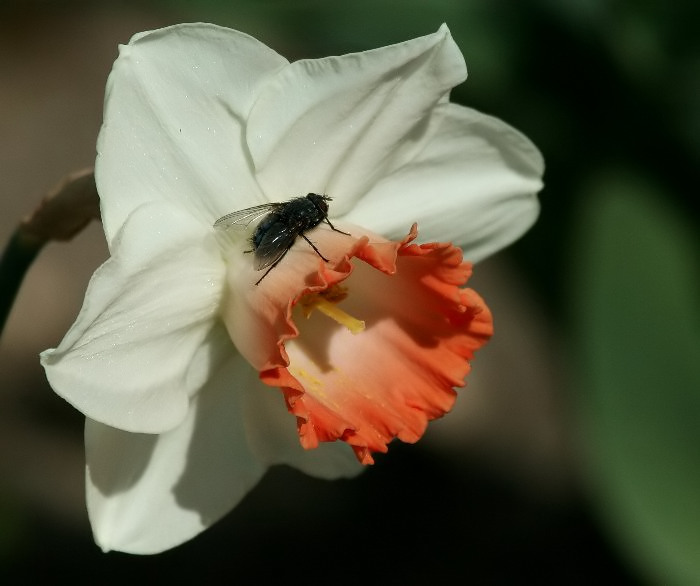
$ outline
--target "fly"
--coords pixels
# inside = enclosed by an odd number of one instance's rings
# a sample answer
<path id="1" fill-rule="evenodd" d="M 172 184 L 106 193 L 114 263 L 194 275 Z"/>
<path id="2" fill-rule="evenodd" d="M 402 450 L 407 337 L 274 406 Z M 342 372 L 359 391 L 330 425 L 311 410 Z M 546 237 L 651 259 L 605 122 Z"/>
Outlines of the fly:
<path id="1" fill-rule="evenodd" d="M 324 221 L 336 232 L 350 235 L 335 228 L 328 218 L 328 203 L 332 200 L 328 196 L 309 193 L 305 196 L 295 198 L 286 202 L 264 204 L 230 213 L 218 219 L 214 224 L 215 228 L 225 229 L 233 225 L 246 226 L 261 216 L 265 215 L 258 225 L 250 238 L 251 249 L 245 252 L 254 252 L 254 269 L 259 270 L 268 269 L 254 285 L 258 285 L 283 258 L 300 235 L 324 261 L 330 262 L 307 237 L 305 232 L 314 228 Z"/>

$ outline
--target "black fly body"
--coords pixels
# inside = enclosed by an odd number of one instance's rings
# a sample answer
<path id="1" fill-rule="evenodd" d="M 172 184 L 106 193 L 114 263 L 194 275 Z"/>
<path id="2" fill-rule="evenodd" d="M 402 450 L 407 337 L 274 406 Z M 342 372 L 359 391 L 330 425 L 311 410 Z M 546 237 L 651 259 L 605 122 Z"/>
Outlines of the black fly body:
<path id="1" fill-rule="evenodd" d="M 305 232 L 314 228 L 324 221 L 336 232 L 350 235 L 335 228 L 328 218 L 328 203 L 332 200 L 328 196 L 309 193 L 305 196 L 295 198 L 286 202 L 264 204 L 230 213 L 220 218 L 214 223 L 214 227 L 224 229 L 234 225 L 247 226 L 256 219 L 265 214 L 250 238 L 252 249 L 248 252 L 254 252 L 254 269 L 259 270 L 268 269 L 255 284 L 259 284 L 276 265 L 280 262 L 300 235 L 324 261 L 329 262 L 305 234 Z"/>

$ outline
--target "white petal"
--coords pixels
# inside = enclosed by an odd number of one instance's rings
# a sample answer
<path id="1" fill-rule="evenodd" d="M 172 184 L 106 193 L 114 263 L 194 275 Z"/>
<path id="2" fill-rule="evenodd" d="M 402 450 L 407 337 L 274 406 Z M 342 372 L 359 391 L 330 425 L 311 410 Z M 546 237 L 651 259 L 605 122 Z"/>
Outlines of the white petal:
<path id="1" fill-rule="evenodd" d="M 97 270 L 89 285 L 83 307 L 75 323 L 57 348 L 45 351 L 41 357 L 48 379 L 54 390 L 89 417 L 111 426 L 130 431 L 156 433 L 170 429 L 181 422 L 187 412 L 189 397 L 208 376 L 206 365 L 191 363 L 196 352 L 213 326 L 223 287 L 224 267 L 213 234 L 188 216 L 162 205 L 151 204 L 137 209 L 129 218 L 115 240 L 113 257 Z"/>
<path id="2" fill-rule="evenodd" d="M 326 478 L 355 475 L 363 469 L 346 444 L 337 443 L 306 452 L 299 444 L 294 417 L 287 412 L 280 391 L 261 384 L 255 370 L 237 354 L 222 352 L 220 341 L 228 337 L 220 325 L 212 331 L 208 345 L 218 349 L 212 359 L 218 366 L 211 379 L 194 398 L 186 418 L 179 427 L 160 435 L 134 434 L 114 429 L 90 420 L 86 422 L 87 484 L 88 510 L 96 541 L 103 549 L 143 554 L 156 553 L 175 546 L 193 537 L 217 521 L 238 504 L 271 464 L 288 463 L 310 474 Z"/>
<path id="3" fill-rule="evenodd" d="M 409 157 L 415 148 L 413 135 L 424 130 L 422 125 L 431 109 L 446 96 L 451 88 L 466 79 L 466 68 L 462 55 L 444 26 L 434 34 L 395 45 L 366 52 L 322 59 L 298 61 L 280 71 L 263 89 L 250 114 L 246 136 L 260 183 L 270 199 L 281 200 L 311 192 L 326 193 L 335 199 L 331 214 L 342 215 L 360 198 L 375 181 Z"/>
<path id="4" fill-rule="evenodd" d="M 536 194 L 542 187 L 543 160 L 538 150 L 526 137 L 500 120 L 454 104 L 443 104 L 436 109 L 419 155 L 380 182 L 343 219 L 364 226 L 391 238 L 400 238 L 413 222 L 417 222 L 421 241 L 449 241 L 465 249 L 467 261 L 478 261 L 506 246 L 519 237 L 534 223 L 539 211 Z"/>
<path id="5" fill-rule="evenodd" d="M 239 374 L 253 369 L 239 356 L 232 356 L 194 399 L 187 416 L 179 427 L 160 435 L 133 434 L 113 429 L 90 420 L 86 423 L 87 485 L 87 504 L 95 539 L 102 549 L 142 554 L 156 553 L 175 546 L 195 536 L 230 511 L 261 478 L 266 467 L 249 448 L 246 422 L 242 414 L 243 390 Z M 217 334 L 226 335 L 222 328 Z"/>
<path id="6" fill-rule="evenodd" d="M 127 46 L 122 46 L 107 85 L 103 128 L 100 133 L 95 175 L 102 202 L 103 221 L 109 243 L 133 208 L 150 201 L 175 201 L 209 225 L 225 213 L 261 202 L 262 197 L 253 176 L 249 156 L 243 143 L 242 133 L 249 110 L 261 84 L 270 75 L 287 64 L 286 60 L 257 40 L 237 31 L 206 24 L 184 24 L 135 36 Z"/>

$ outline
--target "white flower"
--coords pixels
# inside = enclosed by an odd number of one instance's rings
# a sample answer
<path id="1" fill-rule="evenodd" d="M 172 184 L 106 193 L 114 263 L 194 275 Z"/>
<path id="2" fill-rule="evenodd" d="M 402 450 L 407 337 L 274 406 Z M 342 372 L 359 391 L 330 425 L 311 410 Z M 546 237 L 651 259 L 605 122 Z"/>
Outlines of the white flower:
<path id="1" fill-rule="evenodd" d="M 87 505 L 96 540 L 103 549 L 152 554 L 188 540 L 230 511 L 272 464 L 285 463 L 324 479 L 353 475 L 394 437 L 415 442 L 429 420 L 449 410 L 473 352 L 491 335 L 490 314 L 476 294 L 461 287 L 471 271 L 456 247 L 447 244 L 411 245 L 417 221 L 422 240 L 451 241 L 475 262 L 517 239 L 536 219 L 543 164 L 539 153 L 527 139 L 500 121 L 448 101 L 450 89 L 466 79 L 465 62 L 445 26 L 433 35 L 363 53 L 291 63 L 246 34 L 212 25 L 190 23 L 137 35 L 121 51 L 110 76 L 95 173 L 111 257 L 93 276 L 79 317 L 58 347 L 41 354 L 52 388 L 86 415 Z M 307 234 L 330 261 L 325 263 L 302 238 L 261 283 L 246 248 L 250 231 L 212 229 L 214 220 L 232 211 L 311 193 L 330 195 L 329 220 L 347 236 L 322 224 Z M 355 336 L 343 327 L 358 321 L 348 313 L 367 322 L 365 331 Z M 300 307 L 320 309 L 307 322 L 299 323 Z"/>

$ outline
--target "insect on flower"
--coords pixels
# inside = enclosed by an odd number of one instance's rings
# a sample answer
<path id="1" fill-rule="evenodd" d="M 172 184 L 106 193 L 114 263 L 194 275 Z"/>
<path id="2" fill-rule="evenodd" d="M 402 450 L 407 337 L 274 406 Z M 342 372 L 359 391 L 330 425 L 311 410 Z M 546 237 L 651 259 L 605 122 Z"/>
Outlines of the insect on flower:
<path id="1" fill-rule="evenodd" d="M 328 218 L 328 203 L 333 199 L 327 196 L 309 193 L 305 196 L 295 198 L 286 202 L 268 203 L 230 213 L 218 219 L 214 224 L 215 228 L 224 229 L 236 225 L 245 227 L 264 214 L 268 214 L 260 222 L 250 238 L 252 249 L 247 252 L 254 252 L 254 266 L 256 270 L 268 269 L 254 285 L 258 285 L 283 258 L 300 235 L 324 261 L 329 262 L 305 234 L 305 232 L 314 228 L 324 221 L 335 231 L 343 234 L 350 235 L 335 228 Z"/>

